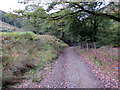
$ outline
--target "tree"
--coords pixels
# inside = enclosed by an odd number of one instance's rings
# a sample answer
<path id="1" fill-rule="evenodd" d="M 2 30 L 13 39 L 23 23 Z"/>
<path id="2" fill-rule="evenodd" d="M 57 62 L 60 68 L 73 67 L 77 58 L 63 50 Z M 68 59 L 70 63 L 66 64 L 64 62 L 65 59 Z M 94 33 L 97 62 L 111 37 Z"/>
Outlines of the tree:
<path id="1" fill-rule="evenodd" d="M 117 39 L 116 34 L 117 33 L 115 29 L 117 27 L 111 28 L 113 29 L 107 27 L 111 25 L 113 25 L 114 27 L 115 23 L 118 23 L 119 21 L 119 20 L 112 18 L 115 17 L 119 18 L 119 14 L 115 12 L 116 13 L 111 12 L 108 14 L 104 13 L 104 8 L 101 8 L 102 2 L 52 2 L 48 7 L 47 9 L 44 9 L 38 5 L 32 4 L 34 5 L 28 5 L 25 10 L 17 11 L 16 12 L 18 16 L 18 17 L 22 17 L 25 20 L 23 20 L 26 25 L 28 29 L 34 31 L 39 34 L 45 34 L 46 32 L 50 32 L 50 34 L 54 35 L 59 38 L 68 43 L 69 44 L 84 42 L 90 42 L 88 43 L 96 42 L 106 44 L 113 42 L 113 44 L 118 43 L 119 43 L 116 39 Z M 56 7 L 56 5 L 62 5 L 58 12 L 49 13 L 49 11 L 50 11 Z M 114 35 L 113 35 L 109 33 L 113 33 L 112 29 L 113 31 L 114 29 Z M 104 36 L 109 37 L 108 39 L 106 38 L 106 39 L 104 37 Z M 106 23 L 110 21 L 110 22 L 112 23 L 104 24 Z M 109 39 L 109 38 L 113 38 L 110 40 Z M 115 20 L 113 21 L 110 20 Z M 102 43 L 105 42 L 107 43 Z M 101 16 L 98 16 L 99 15 Z M 110 35 L 107 35 L 108 34 Z"/>
<path id="2" fill-rule="evenodd" d="M 70 13 L 63 15 L 53 17 L 51 18 L 58 20 L 56 19 L 60 19 L 68 15 L 71 15 L 76 14 L 82 12 L 90 14 L 99 17 L 97 16 L 101 16 L 107 18 L 112 19 L 116 21 L 120 22 L 120 17 L 116 15 L 116 16 L 105 13 L 103 13 L 104 9 L 100 8 L 101 4 L 102 6 L 102 2 L 63 2 L 59 3 L 61 2 L 56 2 L 56 4 L 52 4 L 50 5 L 48 10 L 52 10 L 50 9 L 55 8 L 53 7 L 57 4 L 66 3 L 70 3 L 67 5 L 70 5 L 66 8 L 70 7 L 68 8 L 73 8 L 78 10 L 74 11 L 76 12 Z M 96 7 L 93 9 L 98 11 L 93 11 L 89 8 L 94 7 Z M 97 7 L 99 6 L 100 7 L 99 8 L 95 8 Z M 112 3 L 113 5 L 115 4 L 113 3 Z M 53 3 L 55 3 L 54 1 Z M 66 9 L 65 7 L 64 9 Z"/>
<path id="3" fill-rule="evenodd" d="M 33 4 L 27 6 L 26 5 L 25 10 L 15 10 L 14 13 L 10 13 L 9 16 L 9 18 L 11 14 L 13 17 L 21 18 L 24 20 L 22 22 L 25 28 L 35 32 L 36 33 L 41 33 L 40 30 L 42 28 L 43 24 L 44 21 L 45 23 L 45 18 L 41 18 L 44 16 L 45 17 L 47 15 L 44 9 L 41 7 L 37 5 Z"/>

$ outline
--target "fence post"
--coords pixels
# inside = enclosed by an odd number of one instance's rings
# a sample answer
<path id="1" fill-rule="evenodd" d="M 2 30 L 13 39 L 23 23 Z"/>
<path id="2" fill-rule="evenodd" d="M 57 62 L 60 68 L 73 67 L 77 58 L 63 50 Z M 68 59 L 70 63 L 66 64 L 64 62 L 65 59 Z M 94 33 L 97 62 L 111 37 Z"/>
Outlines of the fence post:
<path id="1" fill-rule="evenodd" d="M 97 51 L 95 41 L 94 43 L 95 53 L 95 57 L 97 55 Z"/>
<path id="2" fill-rule="evenodd" d="M 85 49 L 87 52 L 87 44 L 85 44 Z"/>
<path id="3" fill-rule="evenodd" d="M 80 49 L 82 49 L 82 43 L 80 43 Z"/>
<path id="4" fill-rule="evenodd" d="M 110 42 L 110 52 L 111 52 L 110 56 L 113 61 L 113 55 L 112 44 Z"/>
<path id="5" fill-rule="evenodd" d="M 83 42 L 81 45 L 81 49 L 83 49 Z"/>
<path id="6" fill-rule="evenodd" d="M 87 44 L 87 52 L 88 50 L 88 42 Z"/>

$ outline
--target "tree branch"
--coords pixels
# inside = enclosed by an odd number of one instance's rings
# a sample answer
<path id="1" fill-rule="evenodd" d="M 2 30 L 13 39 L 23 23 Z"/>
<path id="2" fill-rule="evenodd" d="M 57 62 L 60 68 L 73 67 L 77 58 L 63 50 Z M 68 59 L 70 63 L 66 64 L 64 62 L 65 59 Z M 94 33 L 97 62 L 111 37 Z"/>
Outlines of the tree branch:
<path id="1" fill-rule="evenodd" d="M 97 16 L 101 16 L 108 17 L 109 18 L 117 21 L 120 22 L 120 18 L 115 16 L 104 13 L 95 13 L 95 12 L 84 9 L 85 8 L 80 5 L 76 3 L 72 3 L 78 6 L 79 8 L 85 12 L 88 12 L 86 13 L 91 14 Z"/>
<path id="2" fill-rule="evenodd" d="M 56 20 L 64 18 L 65 16 L 72 15 L 76 14 L 84 10 L 80 10 L 72 13 L 70 13 L 63 15 L 56 16 L 54 17 L 50 17 L 54 20 Z"/>

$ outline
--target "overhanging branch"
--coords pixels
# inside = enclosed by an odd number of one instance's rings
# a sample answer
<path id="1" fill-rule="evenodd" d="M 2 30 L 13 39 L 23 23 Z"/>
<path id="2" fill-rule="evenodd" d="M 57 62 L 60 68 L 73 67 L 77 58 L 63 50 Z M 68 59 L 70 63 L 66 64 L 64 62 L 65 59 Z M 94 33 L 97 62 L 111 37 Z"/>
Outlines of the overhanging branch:
<path id="1" fill-rule="evenodd" d="M 85 12 L 88 12 L 86 13 L 91 14 L 97 16 L 101 16 L 109 18 L 117 21 L 120 22 L 120 18 L 115 16 L 104 13 L 95 13 L 95 12 L 84 9 L 85 8 L 80 5 L 76 3 L 72 3 L 78 6 L 79 8 Z"/>
<path id="2" fill-rule="evenodd" d="M 72 15 L 76 14 L 82 11 L 83 10 L 80 10 L 72 13 L 70 13 L 63 15 L 62 15 L 51 17 L 53 20 L 58 20 L 64 18 L 65 16 Z"/>

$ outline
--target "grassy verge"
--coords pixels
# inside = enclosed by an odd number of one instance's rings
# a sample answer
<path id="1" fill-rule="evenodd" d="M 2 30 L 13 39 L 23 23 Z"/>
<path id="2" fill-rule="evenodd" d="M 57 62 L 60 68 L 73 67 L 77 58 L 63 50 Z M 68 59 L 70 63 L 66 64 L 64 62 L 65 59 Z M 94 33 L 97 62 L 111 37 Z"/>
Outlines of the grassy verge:
<path id="1" fill-rule="evenodd" d="M 31 32 L 12 32 L 6 33 L 1 32 L 0 35 L 0 56 L 2 59 L 0 62 L 2 62 L 3 67 L 2 74 L 2 79 L 3 87 L 5 87 L 12 84 L 15 84 L 21 81 L 25 75 L 29 75 L 29 78 L 33 78 L 33 81 L 35 81 L 33 77 L 35 72 L 36 73 L 39 70 L 43 69 L 46 65 L 52 62 L 53 62 L 58 55 L 62 50 L 63 48 L 67 46 L 65 43 L 58 39 L 53 36 L 45 35 L 40 35 L 38 36 Z"/>

